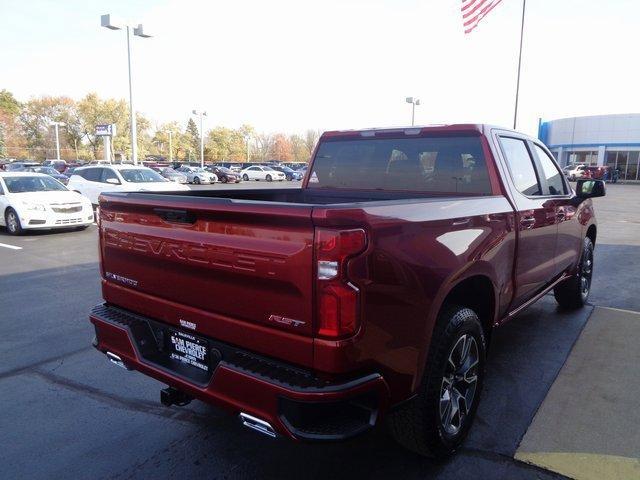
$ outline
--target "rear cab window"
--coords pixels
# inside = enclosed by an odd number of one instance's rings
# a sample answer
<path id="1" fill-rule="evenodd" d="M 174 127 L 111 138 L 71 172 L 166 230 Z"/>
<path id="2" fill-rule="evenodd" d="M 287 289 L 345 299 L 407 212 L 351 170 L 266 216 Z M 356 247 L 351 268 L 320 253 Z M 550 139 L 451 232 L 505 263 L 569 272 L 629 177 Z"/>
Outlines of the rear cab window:
<path id="1" fill-rule="evenodd" d="M 455 136 L 400 138 L 364 138 L 360 139 L 328 138 L 321 141 L 314 162 L 308 185 L 309 189 L 345 189 L 360 190 L 405 191 L 425 193 L 456 193 L 482 195 L 492 195 L 492 188 L 480 136 Z"/>

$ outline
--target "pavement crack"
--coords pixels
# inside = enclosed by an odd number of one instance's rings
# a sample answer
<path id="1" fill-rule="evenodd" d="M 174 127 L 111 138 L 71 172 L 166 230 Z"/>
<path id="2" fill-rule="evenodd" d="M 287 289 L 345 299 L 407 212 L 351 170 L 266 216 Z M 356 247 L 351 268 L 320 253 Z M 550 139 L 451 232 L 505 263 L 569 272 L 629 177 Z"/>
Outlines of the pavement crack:
<path id="1" fill-rule="evenodd" d="M 51 371 L 39 369 L 35 369 L 28 372 L 30 374 L 38 377 L 47 382 L 68 390 L 84 395 L 98 401 L 120 409 L 149 414 L 159 417 L 176 420 L 185 423 L 198 425 L 209 424 L 213 423 L 214 416 L 206 415 L 202 415 L 190 410 L 184 409 L 180 410 L 170 407 L 164 407 L 158 403 L 142 400 L 135 400 L 100 390 L 92 386 L 81 383 L 55 374 Z"/>
<path id="2" fill-rule="evenodd" d="M 0 380 L 25 373 L 42 366 L 52 362 L 63 360 L 74 355 L 88 351 L 94 348 L 91 346 L 86 346 L 81 348 L 74 350 L 52 357 L 47 358 L 33 363 L 28 365 L 19 367 L 0 373 Z"/>

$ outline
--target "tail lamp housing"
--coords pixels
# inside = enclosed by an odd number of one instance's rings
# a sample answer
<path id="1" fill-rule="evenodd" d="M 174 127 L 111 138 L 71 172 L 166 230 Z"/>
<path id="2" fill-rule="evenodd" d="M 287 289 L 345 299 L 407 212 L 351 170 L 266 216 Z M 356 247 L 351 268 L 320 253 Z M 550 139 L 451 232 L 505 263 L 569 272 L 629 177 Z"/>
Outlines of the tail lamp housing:
<path id="1" fill-rule="evenodd" d="M 352 335 L 356 332 L 359 326 L 359 289 L 349 281 L 347 268 L 349 259 L 366 250 L 367 240 L 364 229 L 337 230 L 333 229 L 317 228 L 315 234 L 315 255 L 317 264 L 316 275 L 316 291 L 318 319 L 316 333 L 320 336 L 328 338 L 340 338 Z"/>

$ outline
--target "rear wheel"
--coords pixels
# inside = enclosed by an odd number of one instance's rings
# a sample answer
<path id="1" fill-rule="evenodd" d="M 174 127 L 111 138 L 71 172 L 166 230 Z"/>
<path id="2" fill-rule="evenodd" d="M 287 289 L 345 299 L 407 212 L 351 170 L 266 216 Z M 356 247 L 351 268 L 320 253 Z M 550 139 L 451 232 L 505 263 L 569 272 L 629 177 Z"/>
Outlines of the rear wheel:
<path id="1" fill-rule="evenodd" d="M 11 208 L 8 208 L 5 214 L 5 224 L 8 232 L 12 235 L 22 235 L 23 231 L 19 217 L 15 210 Z"/>
<path id="2" fill-rule="evenodd" d="M 194 180 L 194 184 L 199 185 L 201 184 L 201 181 L 199 177 L 195 177 Z"/>
<path id="3" fill-rule="evenodd" d="M 582 253 L 577 273 L 554 288 L 554 295 L 556 300 L 561 307 L 568 309 L 575 309 L 580 308 L 586 304 L 590 292 L 593 270 L 594 246 L 590 238 L 586 237 L 583 241 L 583 246 Z"/>
<path id="4" fill-rule="evenodd" d="M 423 379 L 416 397 L 388 417 L 390 430 L 393 436 L 401 445 L 421 455 L 442 458 L 451 454 L 462 444 L 472 423 L 478 404 L 484 378 L 486 345 L 484 332 L 479 319 L 475 312 L 468 308 L 457 306 L 449 306 L 444 309 L 439 316 L 433 335 Z"/>
<path id="5" fill-rule="evenodd" d="M 272 176 L 269 174 L 267 174 L 265 179 L 266 179 L 267 182 L 271 182 L 272 180 Z"/>

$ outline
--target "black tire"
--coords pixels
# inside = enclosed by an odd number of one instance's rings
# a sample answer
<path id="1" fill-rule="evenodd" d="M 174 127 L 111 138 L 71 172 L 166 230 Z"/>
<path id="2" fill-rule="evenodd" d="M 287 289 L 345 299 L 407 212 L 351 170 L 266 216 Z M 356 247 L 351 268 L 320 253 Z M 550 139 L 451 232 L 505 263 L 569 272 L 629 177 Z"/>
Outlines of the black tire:
<path id="1" fill-rule="evenodd" d="M 468 308 L 452 305 L 443 308 L 439 316 L 434 329 L 423 379 L 415 397 L 409 402 L 390 414 L 387 419 L 390 431 L 395 440 L 406 448 L 421 455 L 440 459 L 452 454 L 463 442 L 473 421 L 478 405 L 485 373 L 485 363 L 486 347 L 485 334 L 479 319 L 475 312 Z M 449 358 L 456 359 L 457 352 L 464 348 L 469 341 L 469 355 L 475 350 L 475 363 L 471 360 L 463 360 L 455 373 Z M 459 413 L 452 413 L 456 402 Z M 464 396 L 460 393 L 460 389 L 464 389 L 467 385 Z M 461 377 L 463 371 L 467 372 Z"/>
<path id="2" fill-rule="evenodd" d="M 201 182 L 200 178 L 196 176 L 195 178 L 194 176 L 194 184 L 199 185 L 201 184 Z"/>
<path id="3" fill-rule="evenodd" d="M 248 181 L 249 179 L 248 175 L 246 174 L 244 174 L 242 178 L 243 178 L 244 181 Z"/>
<path id="4" fill-rule="evenodd" d="M 23 234 L 24 231 L 21 225 L 20 219 L 16 211 L 12 208 L 8 208 L 5 213 L 5 221 L 6 229 L 9 234 L 18 236 Z"/>
<path id="5" fill-rule="evenodd" d="M 590 238 L 586 237 L 583 241 L 583 247 L 579 265 L 575 274 L 554 288 L 554 295 L 557 302 L 562 308 L 569 309 L 577 309 L 583 307 L 586 303 L 590 292 L 593 270 L 593 258 L 594 246 Z"/>
<path id="6" fill-rule="evenodd" d="M 265 178 L 267 182 L 272 182 L 272 180 L 273 180 L 271 175 L 269 174 L 267 174 Z"/>

